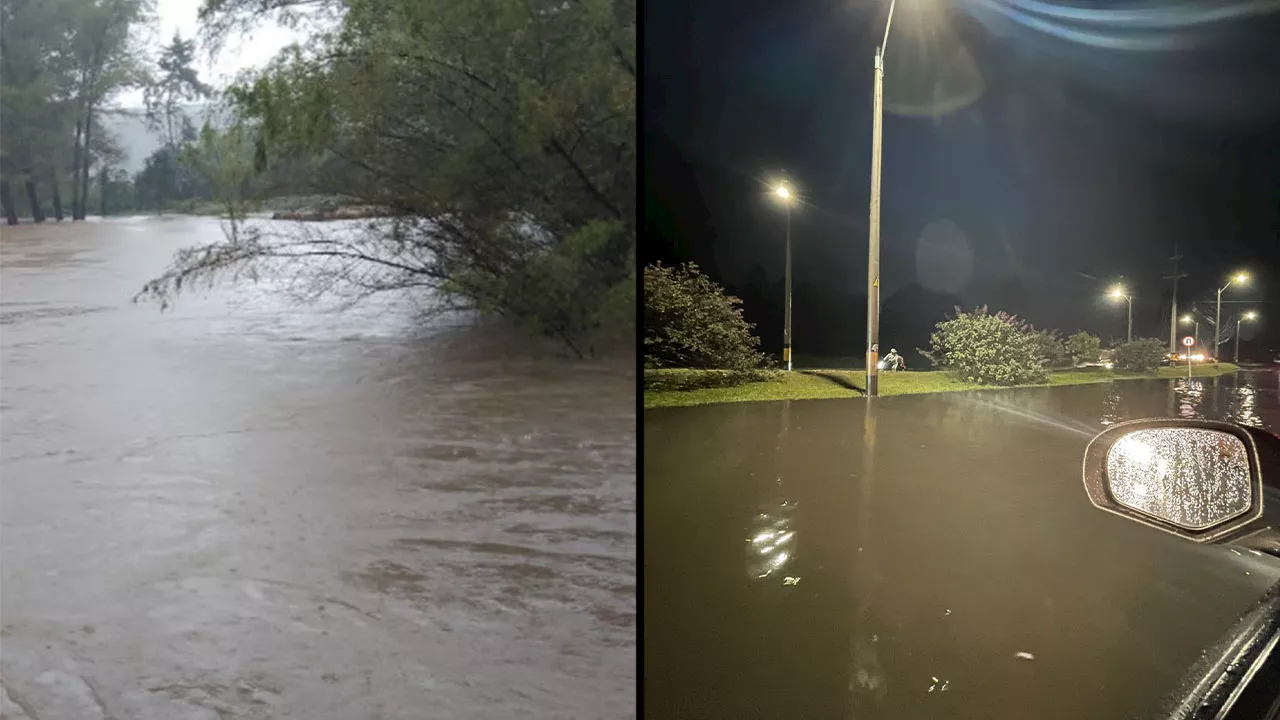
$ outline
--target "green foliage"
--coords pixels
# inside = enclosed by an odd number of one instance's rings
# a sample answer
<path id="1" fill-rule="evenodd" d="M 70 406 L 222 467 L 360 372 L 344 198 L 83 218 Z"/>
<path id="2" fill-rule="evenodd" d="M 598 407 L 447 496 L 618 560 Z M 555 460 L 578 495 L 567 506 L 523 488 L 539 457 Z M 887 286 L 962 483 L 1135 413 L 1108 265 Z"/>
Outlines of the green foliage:
<path id="1" fill-rule="evenodd" d="M 1010 385 L 1046 382 L 1047 378 L 1045 362 L 1030 326 L 1016 317 L 1002 312 L 991 316 L 984 305 L 969 313 L 957 308 L 955 316 L 937 324 L 931 339 L 930 357 L 934 364 L 950 372 L 961 381 L 984 385 Z"/>
<path id="2" fill-rule="evenodd" d="M 1101 340 L 1096 336 L 1084 331 L 1080 331 L 1069 337 L 1066 341 L 1066 350 L 1075 363 L 1097 362 L 1101 354 Z"/>
<path id="3" fill-rule="evenodd" d="M 180 149 L 164 144 L 145 159 L 143 168 L 133 179 L 139 209 L 162 210 L 171 205 L 174 201 L 190 199 L 195 193 L 195 179 L 187 166 L 183 164 Z"/>
<path id="4" fill-rule="evenodd" d="M 1158 339 L 1142 338 L 1118 345 L 1115 349 L 1114 362 L 1115 369 L 1129 371 L 1149 371 L 1154 370 L 1162 365 L 1168 352 L 1166 342 Z"/>
<path id="5" fill-rule="evenodd" d="M 174 147 L 194 139 L 195 133 L 191 120 L 182 107 L 186 103 L 207 97 L 212 94 L 212 89 L 201 81 L 193 66 L 195 59 L 195 44 L 193 40 L 184 40 L 176 32 L 170 43 L 162 48 L 157 64 L 158 75 L 146 89 L 145 99 L 147 120 L 151 129 L 161 133 L 165 145 Z"/>
<path id="6" fill-rule="evenodd" d="M 669 367 L 745 371 L 763 367 L 766 358 L 757 351 L 760 340 L 752 334 L 752 326 L 743 319 L 739 299 L 725 294 L 722 288 L 700 272 L 694 264 L 689 263 L 678 268 L 651 265 L 644 269 L 644 304 L 643 337 L 645 365 L 649 367 Z"/>
<path id="7" fill-rule="evenodd" d="M 1042 330 L 1031 333 L 1031 340 L 1047 368 L 1058 368 L 1071 366 L 1072 362 L 1064 342 L 1057 330 Z"/>
<path id="8" fill-rule="evenodd" d="M 233 223 L 238 218 L 244 217 L 248 209 L 248 199 L 252 191 L 251 182 L 254 176 L 253 141 L 244 125 L 237 123 L 222 131 L 215 130 L 207 121 L 200 133 L 198 141 L 187 146 L 182 150 L 181 163 L 196 178 L 201 190 L 200 196 L 210 198 L 222 206 Z"/>
<path id="9" fill-rule="evenodd" d="M 32 211 L 49 202 L 44 193 L 58 187 L 61 198 L 75 216 L 82 219 L 91 181 L 102 177 L 101 169 L 114 163 L 113 149 L 99 122 L 111 97 L 118 91 L 144 83 L 146 72 L 138 47 L 136 30 L 144 24 L 152 7 L 151 0 L 8 0 L 0 5 L 0 47 L 3 51 L 3 71 L 0 76 L 0 178 L 15 186 L 27 185 L 32 191 L 21 193 Z"/>
<path id="10" fill-rule="evenodd" d="M 475 265 L 459 269 L 441 289 L 475 303 L 479 309 L 503 316 L 532 331 L 558 339 L 579 357 L 593 356 L 601 346 L 609 346 L 635 336 L 635 281 L 634 264 L 625 276 L 611 278 L 598 270 L 615 239 L 626 231 L 616 222 L 596 221 L 580 229 L 561 243 L 549 246 L 534 246 L 518 265 L 520 272 L 492 274 Z M 510 233 L 533 232 L 530 228 L 511 227 Z"/>
<path id="11" fill-rule="evenodd" d="M 633 279 L 636 238 L 636 9 L 632 0 L 337 0 L 306 5 L 341 11 L 340 21 L 282 53 L 266 70 L 229 91 L 244 122 L 254 128 L 254 168 L 261 178 L 280 171 L 297 190 L 348 197 L 361 204 L 389 209 L 396 219 L 351 241 L 318 231 L 308 239 L 263 236 L 234 248 L 189 253 L 165 275 L 170 285 L 150 289 L 172 295 L 183 279 L 256 263 L 288 257 L 299 277 L 310 273 L 325 290 L 358 296 L 369 291 L 421 289 L 444 294 L 448 307 L 470 307 L 506 317 L 585 352 L 598 330 L 619 325 L 597 316 L 620 317 L 634 300 L 622 286 Z M 265 15 L 288 14 L 303 4 L 292 0 L 206 0 L 200 12 L 210 38 L 217 39 Z"/>

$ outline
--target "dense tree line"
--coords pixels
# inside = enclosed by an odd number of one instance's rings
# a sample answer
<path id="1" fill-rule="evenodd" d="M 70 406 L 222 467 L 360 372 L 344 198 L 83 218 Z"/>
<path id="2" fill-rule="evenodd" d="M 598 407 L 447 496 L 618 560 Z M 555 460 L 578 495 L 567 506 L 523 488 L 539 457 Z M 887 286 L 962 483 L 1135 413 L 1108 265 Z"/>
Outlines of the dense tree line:
<path id="1" fill-rule="evenodd" d="M 167 301 L 176 290 L 259 265 L 283 261 L 311 275 L 316 291 L 352 294 L 427 288 L 443 308 L 471 308 L 495 314 L 557 339 L 584 356 L 613 336 L 630 337 L 634 329 L 636 212 L 635 96 L 636 79 L 635 4 L 627 0 L 205 0 L 200 17 L 212 43 L 271 15 L 295 22 L 319 14 L 333 21 L 315 25 L 307 41 L 281 54 L 266 70 L 230 90 L 235 126 L 253 149 L 248 171 L 257 179 L 282 171 L 317 191 L 388 209 L 391 219 L 358 231 L 269 234 L 258 226 L 232 234 L 225 243 L 189 250 L 143 293 Z M 242 186 L 246 178 L 223 177 L 223 185 Z"/>
<path id="2" fill-rule="evenodd" d="M 208 102 L 214 93 L 195 71 L 196 43 L 176 35 L 156 53 L 148 53 L 143 41 L 151 22 L 151 0 L 6 0 L 0 7 L 0 182 L 0 200 L 8 224 L 17 224 L 21 215 L 39 223 L 48 218 L 82 220 L 92 211 L 100 214 L 166 210 L 194 200 L 215 200 L 209 164 L 201 161 L 198 129 L 189 110 L 193 103 Z M 136 113 L 161 140 L 161 146 L 145 159 L 144 169 L 132 176 L 122 168 L 124 153 L 109 128 L 110 115 Z M 145 109 L 120 109 L 114 102 L 123 91 L 143 89 Z M 263 180 L 263 187 L 286 185 L 277 174 Z"/>
<path id="3" fill-rule="evenodd" d="M 427 289 L 443 309 L 467 308 L 495 314 L 561 341 L 579 355 L 591 355 L 606 343 L 634 337 L 636 268 L 636 12 L 634 0 L 206 0 L 199 13 L 209 48 L 269 17 L 309 30 L 307 40 L 284 51 L 268 66 L 214 99 L 218 112 L 198 127 L 183 109 L 212 93 L 192 69 L 196 46 L 177 36 L 149 63 L 136 38 L 149 21 L 151 0 L 4 0 L 2 198 L 10 223 L 24 204 L 38 223 L 47 193 L 60 220 L 63 193 L 70 191 L 73 218 L 83 218 L 92 196 L 114 210 L 161 210 L 192 199 L 213 200 L 233 221 L 225 243 L 188 250 L 141 294 L 167 301 L 178 289 L 264 264 L 287 262 L 295 275 L 310 273 L 316 291 L 350 294 Z M 386 219 L 357 232 L 341 229 L 267 234 L 259 224 L 242 228 L 238 221 L 255 198 L 284 193 L 336 196 L 350 203 L 385 209 Z M 118 93 L 130 88 L 145 88 L 147 121 L 163 142 L 132 179 L 118 169 L 119 152 L 102 123 Z"/>
<path id="4" fill-rule="evenodd" d="M 91 184 L 99 185 L 98 198 L 110 197 L 101 190 L 113 176 L 112 170 L 122 153 L 103 125 L 114 97 L 125 89 L 143 86 L 148 80 L 148 72 L 140 46 L 138 30 L 147 22 L 151 8 L 148 0 L 6 0 L 0 7 L 0 128 L 0 200 L 9 224 L 17 224 L 20 206 L 37 222 L 44 222 L 48 206 L 58 221 L 68 209 L 72 219 L 84 219 L 89 209 Z"/>

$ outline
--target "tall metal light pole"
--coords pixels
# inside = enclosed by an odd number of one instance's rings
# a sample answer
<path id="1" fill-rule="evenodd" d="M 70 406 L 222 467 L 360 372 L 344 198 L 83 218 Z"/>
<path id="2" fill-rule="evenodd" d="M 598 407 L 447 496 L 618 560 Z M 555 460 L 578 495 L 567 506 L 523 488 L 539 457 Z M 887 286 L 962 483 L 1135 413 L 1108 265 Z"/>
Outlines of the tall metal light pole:
<path id="1" fill-rule="evenodd" d="M 1235 363 L 1239 363 L 1239 349 L 1240 329 L 1242 320 L 1254 321 L 1257 316 L 1255 311 L 1250 311 L 1238 317 L 1237 320 L 1237 327 L 1235 337 L 1235 345 L 1233 361 Z"/>
<path id="2" fill-rule="evenodd" d="M 1217 290 L 1217 296 L 1215 316 L 1214 331 L 1215 342 L 1213 350 L 1213 357 L 1216 364 L 1218 359 L 1220 344 L 1220 322 L 1221 298 L 1223 291 L 1233 284 L 1242 284 L 1248 280 L 1248 276 L 1244 273 L 1239 273 L 1234 276 L 1222 287 Z"/>
<path id="3" fill-rule="evenodd" d="M 1196 346 L 1199 347 L 1200 343 L 1199 334 L 1199 325 L 1198 318 L 1189 313 L 1181 318 L 1182 323 L 1194 323 L 1194 331 L 1193 336 L 1195 339 Z M 1189 350 L 1187 354 L 1191 354 Z"/>
<path id="4" fill-rule="evenodd" d="M 1177 339 L 1176 326 L 1178 301 L 1177 303 L 1178 280 L 1187 277 L 1187 274 L 1179 272 L 1179 263 L 1182 257 L 1178 252 L 1178 247 L 1175 241 L 1175 255 L 1169 259 L 1174 263 L 1173 274 L 1164 278 L 1173 280 L 1170 324 L 1170 353 L 1173 354 L 1177 352 Z"/>
<path id="5" fill-rule="evenodd" d="M 1126 292 L 1123 286 L 1116 286 L 1111 293 L 1112 299 L 1125 299 L 1128 303 L 1128 307 L 1127 342 L 1132 342 L 1132 302 L 1133 298 L 1132 294 Z"/>
<path id="6" fill-rule="evenodd" d="M 869 397 L 878 397 L 879 324 L 880 262 L 880 208 L 882 156 L 883 92 L 884 57 L 896 0 L 891 0 L 882 43 L 876 51 L 874 59 L 873 125 L 870 194 L 867 293 L 867 340 L 866 363 L 867 383 L 866 392 Z"/>
<path id="7" fill-rule="evenodd" d="M 785 243 L 785 285 L 783 358 L 787 371 L 792 371 L 792 272 L 791 249 L 791 208 L 795 201 L 795 196 L 791 189 L 785 184 L 780 184 L 775 188 L 774 193 L 784 205 L 786 214 Z"/>

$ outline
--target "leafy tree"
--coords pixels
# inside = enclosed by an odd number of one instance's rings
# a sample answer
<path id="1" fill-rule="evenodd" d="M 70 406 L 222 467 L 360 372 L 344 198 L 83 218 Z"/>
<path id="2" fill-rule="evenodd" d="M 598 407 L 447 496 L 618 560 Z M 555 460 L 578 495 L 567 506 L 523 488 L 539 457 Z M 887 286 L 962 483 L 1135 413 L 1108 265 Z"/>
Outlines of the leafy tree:
<path id="1" fill-rule="evenodd" d="M 955 316 L 938 323 L 931 339 L 931 350 L 928 355 L 935 365 L 947 370 L 960 380 L 976 384 L 1009 385 L 1046 382 L 1047 378 L 1044 358 L 1029 324 L 1006 312 L 991 316 L 984 305 L 967 314 L 957 306 Z"/>
<path id="2" fill-rule="evenodd" d="M 182 164 L 192 174 L 193 182 L 204 186 L 194 190 L 194 194 L 209 197 L 221 204 L 232 222 L 231 227 L 234 233 L 237 228 L 235 222 L 246 215 L 253 176 L 253 142 L 244 125 L 236 124 L 222 131 L 214 129 L 207 121 L 202 128 L 198 141 L 186 147 L 181 157 Z"/>
<path id="3" fill-rule="evenodd" d="M 142 54 L 137 47 L 135 29 L 144 23 L 152 6 L 151 0 L 93 0 L 76 4 L 71 42 L 74 67 L 72 71 L 75 114 L 75 139 L 72 162 L 73 218 L 84 219 L 88 202 L 90 170 L 93 164 L 93 133 L 97 125 L 97 116 L 114 93 L 126 88 L 146 84 L 146 70 L 141 61 Z"/>
<path id="4" fill-rule="evenodd" d="M 163 143 L 173 148 L 195 138 L 195 128 L 182 105 L 210 96 L 213 90 L 201 81 L 193 65 L 195 57 L 195 40 L 185 40 L 176 32 L 170 43 L 162 49 L 157 64 L 158 72 L 153 82 L 146 88 L 145 99 L 147 120 L 151 129 L 161 133 Z"/>
<path id="5" fill-rule="evenodd" d="M 7 0 L 0 4 L 0 128 L 0 189 L 9 225 L 18 223 L 18 210 L 12 186 L 23 186 L 29 211 L 37 221 L 43 220 L 37 185 L 52 180 L 56 191 L 58 178 L 66 171 L 64 143 L 71 126 L 74 107 L 71 102 L 70 85 L 72 58 L 70 41 L 75 6 L 67 0 Z"/>
<path id="6" fill-rule="evenodd" d="M 676 269 L 658 264 L 644 268 L 643 346 L 646 366 L 745 371 L 760 367 L 765 363 L 765 357 L 757 350 L 760 340 L 752 334 L 753 326 L 743 319 L 739 299 L 725 294 L 722 288 L 705 275 L 691 262 Z"/>
<path id="7" fill-rule="evenodd" d="M 435 294 L 442 308 L 472 308 L 509 317 L 578 349 L 604 329 L 592 310 L 627 288 L 636 244 L 635 5 L 628 0 L 346 0 L 340 25 L 281 55 L 266 72 L 231 91 L 243 121 L 256 128 L 255 168 L 266 174 L 284 158 L 312 157 L 309 183 L 318 193 L 346 196 L 362 204 L 385 208 L 396 220 L 359 234 L 239 232 L 230 246 L 182 255 L 161 283 L 149 285 L 146 295 L 166 299 L 191 280 L 212 278 L 287 257 L 296 273 L 313 276 L 317 290 L 360 296 L 366 292 L 425 289 Z M 254 0 L 209 0 L 201 10 L 210 28 L 271 8 L 296 8 L 296 4 Z"/>
<path id="8" fill-rule="evenodd" d="M 143 169 L 135 176 L 134 184 L 140 208 L 164 211 L 173 201 L 191 198 L 194 193 L 194 180 L 189 169 L 181 161 L 181 150 L 168 146 L 161 146 L 145 159 Z"/>
<path id="9" fill-rule="evenodd" d="M 1084 331 L 1080 331 L 1069 337 L 1066 342 L 1066 350 L 1075 363 L 1095 362 L 1100 358 L 1101 348 L 1101 340 L 1096 336 Z"/>
<path id="10" fill-rule="evenodd" d="M 130 212 L 139 209 L 133 183 L 126 170 L 119 168 L 109 168 L 100 189 L 102 203 L 109 213 L 114 213 Z"/>
<path id="11" fill-rule="evenodd" d="M 1167 351 L 1167 342 L 1157 339 L 1143 338 L 1120 344 L 1115 348 L 1114 365 L 1116 369 L 1131 371 L 1152 371 L 1163 364 Z"/>
<path id="12" fill-rule="evenodd" d="M 1067 367 L 1072 363 L 1064 342 L 1057 330 L 1040 330 L 1032 333 L 1031 339 L 1046 367 L 1051 368 Z"/>

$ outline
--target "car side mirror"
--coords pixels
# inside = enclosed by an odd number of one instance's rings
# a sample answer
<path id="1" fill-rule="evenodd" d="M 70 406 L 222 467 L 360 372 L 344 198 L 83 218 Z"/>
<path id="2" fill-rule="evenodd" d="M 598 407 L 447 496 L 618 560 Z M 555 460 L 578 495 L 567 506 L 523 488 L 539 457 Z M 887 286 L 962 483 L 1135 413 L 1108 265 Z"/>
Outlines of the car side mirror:
<path id="1" fill-rule="evenodd" d="M 1092 440 L 1085 452 L 1084 480 L 1089 499 L 1096 507 L 1129 519 L 1198 542 L 1227 542 L 1272 526 L 1263 517 L 1265 509 L 1280 511 L 1280 507 L 1263 508 L 1268 494 L 1273 505 L 1280 505 L 1276 490 L 1263 492 L 1269 486 L 1280 488 L 1280 439 L 1260 430 L 1227 423 L 1202 420 L 1160 419 L 1123 423 L 1107 429 Z"/>

